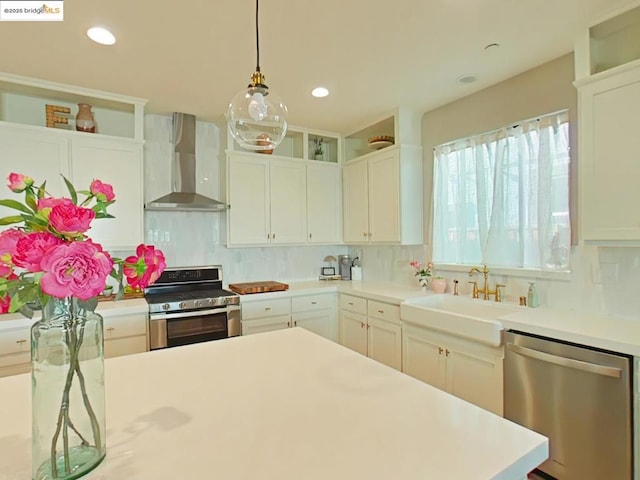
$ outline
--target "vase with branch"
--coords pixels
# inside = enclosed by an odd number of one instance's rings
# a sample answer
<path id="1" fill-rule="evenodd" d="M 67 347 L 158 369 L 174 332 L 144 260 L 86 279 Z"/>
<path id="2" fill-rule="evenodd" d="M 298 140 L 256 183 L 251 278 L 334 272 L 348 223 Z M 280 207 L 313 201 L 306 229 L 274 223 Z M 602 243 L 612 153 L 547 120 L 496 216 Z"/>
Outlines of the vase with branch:
<path id="1" fill-rule="evenodd" d="M 93 181 L 88 190 L 79 191 L 64 177 L 69 193 L 69 198 L 51 197 L 46 190 L 46 181 L 36 188 L 33 178 L 12 172 L 8 178 L 10 191 L 26 195 L 24 203 L 9 199 L 0 200 L 0 205 L 16 210 L 18 214 L 0 219 L 0 225 L 14 225 L 0 233 L 0 313 L 17 311 L 31 318 L 34 313 L 32 305 L 42 306 L 42 318 L 33 324 L 31 332 L 32 384 L 32 478 L 38 480 L 75 479 L 94 469 L 106 456 L 104 374 L 104 346 L 102 317 L 94 312 L 99 294 L 104 290 L 109 275 L 117 281 L 119 289 L 116 299 L 122 298 L 124 277 L 130 286 L 143 288 L 156 281 L 166 266 L 163 253 L 151 246 L 140 244 L 135 254 L 123 259 L 113 258 L 85 234 L 95 218 L 113 218 L 106 210 L 115 200 L 112 187 L 98 180 Z"/>
<path id="2" fill-rule="evenodd" d="M 320 137 L 315 137 L 313 141 L 314 143 L 314 156 L 315 160 L 318 160 L 323 161 L 324 159 L 324 139 Z"/>

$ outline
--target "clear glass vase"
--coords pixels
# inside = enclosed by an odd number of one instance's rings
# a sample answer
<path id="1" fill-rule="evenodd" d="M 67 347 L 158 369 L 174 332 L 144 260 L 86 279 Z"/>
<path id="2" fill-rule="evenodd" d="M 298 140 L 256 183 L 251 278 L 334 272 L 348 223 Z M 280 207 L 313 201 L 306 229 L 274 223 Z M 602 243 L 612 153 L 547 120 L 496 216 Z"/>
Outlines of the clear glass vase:
<path id="1" fill-rule="evenodd" d="M 106 456 L 105 423 L 103 320 L 101 316 L 93 312 L 93 304 L 68 297 L 63 299 L 51 298 L 44 307 L 42 319 L 33 325 L 31 331 L 32 383 L 32 476 L 33 480 L 76 479 L 94 469 Z"/>

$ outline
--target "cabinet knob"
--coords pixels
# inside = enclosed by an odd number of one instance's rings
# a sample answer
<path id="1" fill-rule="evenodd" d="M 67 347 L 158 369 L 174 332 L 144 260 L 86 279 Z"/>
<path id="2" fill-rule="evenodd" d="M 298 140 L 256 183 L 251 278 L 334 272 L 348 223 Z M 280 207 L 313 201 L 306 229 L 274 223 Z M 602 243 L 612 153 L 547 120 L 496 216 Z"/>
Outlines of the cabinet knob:
<path id="1" fill-rule="evenodd" d="M 450 352 L 447 348 L 445 351 L 445 355 L 448 357 L 450 354 Z"/>
<path id="2" fill-rule="evenodd" d="M 355 304 L 352 302 L 348 302 L 348 305 L 352 306 Z"/>
<path id="3" fill-rule="evenodd" d="M 272 239 L 275 239 L 276 237 L 275 233 L 272 233 Z"/>
<path id="4" fill-rule="evenodd" d="M 271 307 L 265 307 L 264 311 L 265 310 L 266 311 L 270 311 L 271 309 Z"/>
<path id="5" fill-rule="evenodd" d="M 267 235 L 267 239 L 270 239 L 271 238 L 271 234 L 269 232 Z"/>
<path id="6" fill-rule="evenodd" d="M 293 324 L 295 326 L 297 326 L 297 321 L 294 321 Z"/>
<path id="7" fill-rule="evenodd" d="M 439 353 L 440 354 L 444 353 L 443 352 L 443 348 L 442 347 L 438 347 Z"/>
<path id="8" fill-rule="evenodd" d="M 309 239 L 312 239 L 312 233 L 309 233 Z"/>
<path id="9" fill-rule="evenodd" d="M 383 314 L 384 314 L 384 310 L 378 310 L 378 313 Z"/>
<path id="10" fill-rule="evenodd" d="M 366 237 L 368 236 L 367 232 L 363 232 L 363 236 Z"/>
<path id="11" fill-rule="evenodd" d="M 361 321 L 360 324 L 361 322 L 361 328 L 364 328 L 365 326 L 364 322 Z"/>
<path id="12" fill-rule="evenodd" d="M 318 303 L 316 301 L 312 301 L 311 303 L 312 305 L 316 305 Z"/>
<path id="13" fill-rule="evenodd" d="M 115 329 L 114 327 L 110 327 L 106 329 L 108 332 L 111 332 L 115 330 Z"/>
<path id="14" fill-rule="evenodd" d="M 19 339 L 21 340 L 17 340 L 16 343 L 17 344 L 23 344 L 27 342 L 25 339 Z"/>
<path id="15" fill-rule="evenodd" d="M 291 323 L 289 322 L 288 321 L 286 325 L 288 329 L 290 326 L 291 328 Z"/>

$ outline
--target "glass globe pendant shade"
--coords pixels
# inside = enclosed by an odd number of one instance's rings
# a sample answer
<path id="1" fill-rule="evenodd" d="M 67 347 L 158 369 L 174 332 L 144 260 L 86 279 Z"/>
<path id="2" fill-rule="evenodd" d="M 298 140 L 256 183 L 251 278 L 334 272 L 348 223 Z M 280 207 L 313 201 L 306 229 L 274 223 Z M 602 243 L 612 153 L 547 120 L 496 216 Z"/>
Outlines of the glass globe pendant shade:
<path id="1" fill-rule="evenodd" d="M 250 85 L 234 96 L 229 105 L 226 114 L 227 123 L 229 131 L 240 147 L 251 150 L 272 150 L 284 139 L 287 129 L 287 108 L 278 95 L 271 91 L 264 85 Z"/>

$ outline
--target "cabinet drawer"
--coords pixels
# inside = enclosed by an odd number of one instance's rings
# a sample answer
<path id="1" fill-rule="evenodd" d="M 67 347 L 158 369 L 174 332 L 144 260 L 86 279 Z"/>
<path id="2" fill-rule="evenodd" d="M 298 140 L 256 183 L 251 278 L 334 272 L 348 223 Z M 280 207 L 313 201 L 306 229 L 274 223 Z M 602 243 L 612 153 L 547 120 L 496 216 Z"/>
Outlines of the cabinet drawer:
<path id="1" fill-rule="evenodd" d="M 400 306 L 369 300 L 368 302 L 367 315 L 371 317 L 395 323 L 400 325 Z"/>
<path id="2" fill-rule="evenodd" d="M 334 305 L 334 294 L 319 294 L 317 295 L 312 295 L 292 297 L 292 313 L 332 308 Z"/>
<path id="3" fill-rule="evenodd" d="M 17 328 L 19 329 L 5 330 L 0 333 L 0 356 L 10 354 L 14 354 L 22 352 L 30 352 L 30 328 Z"/>
<path id="4" fill-rule="evenodd" d="M 342 294 L 340 297 L 340 309 L 342 309 L 365 315 L 367 314 L 367 300 L 363 298 L 347 295 Z"/>
<path id="5" fill-rule="evenodd" d="M 282 298 L 278 299 L 241 303 L 242 313 L 242 319 L 261 318 L 282 315 L 287 315 L 290 313 L 291 303 L 290 298 Z"/>
<path id="6" fill-rule="evenodd" d="M 136 315 L 127 315 L 109 316 L 103 317 L 104 336 L 105 340 L 139 335 L 146 335 L 147 329 L 147 314 L 138 314 Z"/>

